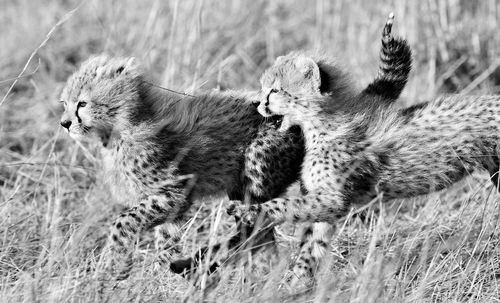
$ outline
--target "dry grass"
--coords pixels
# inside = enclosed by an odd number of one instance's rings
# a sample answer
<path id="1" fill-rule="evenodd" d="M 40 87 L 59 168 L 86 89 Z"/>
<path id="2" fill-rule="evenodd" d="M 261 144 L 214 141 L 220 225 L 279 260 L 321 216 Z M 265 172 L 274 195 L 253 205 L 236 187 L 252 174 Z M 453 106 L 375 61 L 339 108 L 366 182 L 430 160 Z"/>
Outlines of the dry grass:
<path id="1" fill-rule="evenodd" d="M 268 274 L 257 274 L 241 268 L 222 268 L 220 284 L 213 291 L 200 291 L 182 279 L 154 265 L 155 249 L 147 234 L 137 249 L 138 260 L 131 277 L 111 291 L 104 291 L 98 279 L 99 253 L 105 238 L 108 225 L 121 206 L 103 184 L 97 149 L 91 146 L 86 151 L 70 140 L 57 126 L 62 109 L 56 98 L 61 85 L 77 64 L 93 53 L 107 52 L 113 55 L 132 55 L 140 58 L 158 82 L 171 88 L 194 93 L 199 89 L 223 88 L 246 89 L 258 87 L 258 77 L 277 55 L 296 49 L 323 48 L 349 67 L 360 88 L 376 75 L 380 30 L 389 11 L 396 13 L 395 31 L 409 38 L 415 54 L 414 72 L 401 103 L 408 104 L 427 99 L 439 93 L 456 91 L 497 92 L 500 75 L 497 59 L 500 47 L 497 31 L 500 10 L 495 1 L 474 2 L 453 0 L 391 1 L 376 4 L 371 1 L 193 1 L 87 1 L 43 42 L 55 24 L 81 3 L 70 1 L 51 1 L 5 0 L 1 3 L 0 98 L 6 97 L 0 108 L 0 296 L 2 302 L 139 302 L 212 300 L 216 301 L 359 302 L 499 302 L 499 285 L 498 196 L 485 178 L 472 177 L 452 190 L 415 201 L 406 201 L 370 208 L 368 224 L 353 217 L 345 224 L 321 273 L 316 291 L 290 297 L 280 280 L 294 246 L 282 242 L 281 263 Z M 183 253 L 190 254 L 207 240 L 194 231 L 196 224 L 183 240 Z M 215 222 L 218 203 L 211 202 L 213 213 L 205 222 Z M 215 227 L 231 225 L 225 216 Z M 24 67 L 24 76 L 11 86 Z M 33 60 L 26 64 L 35 49 Z"/>

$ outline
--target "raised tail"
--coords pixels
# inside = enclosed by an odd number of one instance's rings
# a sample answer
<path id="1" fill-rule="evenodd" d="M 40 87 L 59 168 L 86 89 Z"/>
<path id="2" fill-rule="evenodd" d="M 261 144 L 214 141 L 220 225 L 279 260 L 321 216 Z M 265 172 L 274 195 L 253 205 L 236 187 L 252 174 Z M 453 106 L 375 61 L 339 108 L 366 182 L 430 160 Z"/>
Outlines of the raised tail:
<path id="1" fill-rule="evenodd" d="M 412 58 L 411 48 L 406 40 L 401 38 L 394 38 L 391 33 L 392 27 L 394 20 L 394 15 L 392 12 L 388 18 L 382 32 L 382 47 L 380 53 L 380 59 L 381 61 L 378 74 L 375 80 L 363 91 L 365 94 L 381 96 L 392 100 L 396 100 L 399 97 L 407 82 L 409 74 L 411 70 Z"/>

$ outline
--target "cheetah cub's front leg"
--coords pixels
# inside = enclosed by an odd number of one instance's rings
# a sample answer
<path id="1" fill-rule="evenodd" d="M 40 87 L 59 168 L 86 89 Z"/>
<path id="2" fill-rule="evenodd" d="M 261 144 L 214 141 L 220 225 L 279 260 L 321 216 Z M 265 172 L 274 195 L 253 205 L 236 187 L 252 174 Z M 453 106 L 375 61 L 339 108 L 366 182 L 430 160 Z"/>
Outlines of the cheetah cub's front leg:
<path id="1" fill-rule="evenodd" d="M 277 224 L 287 221 L 296 223 L 303 222 L 322 222 L 314 225 L 304 232 L 300 251 L 297 259 L 294 265 L 290 282 L 290 286 L 294 288 L 302 286 L 309 286 L 314 276 L 315 266 L 322 257 L 326 254 L 330 240 L 335 230 L 334 225 L 338 219 L 344 217 L 350 208 L 350 204 L 344 199 L 341 193 L 333 190 L 313 192 L 302 196 L 274 199 L 264 203 L 256 205 L 247 205 L 243 204 L 234 200 L 228 209 L 230 213 L 241 217 L 242 222 L 246 224 L 254 224 L 261 217 L 271 221 Z"/>
<path id="2" fill-rule="evenodd" d="M 187 204 L 187 189 L 183 186 L 166 186 L 161 189 L 158 194 L 146 196 L 139 201 L 138 205 L 124 212 L 116 219 L 111 228 L 109 239 L 111 254 L 111 266 L 114 273 L 117 274 L 117 279 L 122 280 L 128 277 L 133 262 L 131 262 L 134 245 L 140 232 L 147 230 L 165 222 L 171 222 L 176 218 L 178 213 Z"/>
<path id="3" fill-rule="evenodd" d="M 327 254 L 330 241 L 335 231 L 335 226 L 324 222 L 319 222 L 307 226 L 302 233 L 302 239 L 300 245 L 300 251 L 293 265 L 291 275 L 288 280 L 292 289 L 306 288 L 313 284 L 316 270 L 320 264 L 320 260 Z"/>
<path id="4" fill-rule="evenodd" d="M 180 242 L 182 234 L 181 224 L 177 223 L 166 222 L 166 223 L 159 225 L 155 227 L 155 248 L 158 253 L 158 258 L 157 260 L 160 266 L 168 265 L 172 260 L 174 256 L 180 254 L 182 250 L 180 246 Z"/>
<path id="5" fill-rule="evenodd" d="M 260 215 L 271 220 L 274 223 L 278 224 L 286 221 L 295 223 L 304 222 L 325 222 L 334 223 L 340 218 L 346 215 L 349 209 L 350 205 L 342 196 L 340 192 L 329 190 L 330 191 L 312 192 L 303 196 L 299 196 L 273 199 L 261 204 L 247 205 L 243 204 L 239 201 L 233 201 L 228 209 L 229 213 L 239 216 L 244 224 L 255 224 Z"/>

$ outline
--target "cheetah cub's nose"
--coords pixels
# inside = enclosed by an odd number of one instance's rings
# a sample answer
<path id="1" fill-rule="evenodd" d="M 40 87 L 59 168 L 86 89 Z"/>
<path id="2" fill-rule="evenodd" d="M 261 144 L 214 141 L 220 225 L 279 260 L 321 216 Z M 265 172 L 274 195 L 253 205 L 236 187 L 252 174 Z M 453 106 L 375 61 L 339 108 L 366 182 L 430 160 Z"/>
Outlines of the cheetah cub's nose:
<path id="1" fill-rule="evenodd" d="M 65 120 L 60 122 L 61 126 L 67 129 L 68 130 L 72 123 L 73 122 L 69 120 Z"/>

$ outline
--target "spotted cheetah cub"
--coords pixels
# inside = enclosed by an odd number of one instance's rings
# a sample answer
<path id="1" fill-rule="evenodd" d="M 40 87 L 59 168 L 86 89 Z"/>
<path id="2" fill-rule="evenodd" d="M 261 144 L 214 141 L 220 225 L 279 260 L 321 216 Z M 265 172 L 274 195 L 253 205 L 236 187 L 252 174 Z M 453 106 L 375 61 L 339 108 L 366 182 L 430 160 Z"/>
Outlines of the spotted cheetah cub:
<path id="1" fill-rule="evenodd" d="M 264 116 L 277 114 L 268 110 L 268 103 L 276 92 L 295 98 L 325 98 L 323 105 L 333 111 L 340 112 L 358 112 L 367 106 L 373 109 L 391 107 L 399 96 L 407 82 L 409 73 L 411 69 L 411 50 L 407 41 L 401 38 L 394 38 L 391 33 L 394 15 L 391 13 L 382 31 L 382 47 L 380 53 L 381 64 L 377 78 L 367 87 L 358 93 L 353 87 L 347 74 L 329 58 L 315 54 L 296 52 L 278 58 L 272 67 L 265 72 L 261 79 L 263 93 L 266 94 L 265 101 L 260 103 L 258 109 Z M 310 281 L 311 271 L 317 266 L 316 262 L 310 262 L 311 259 L 317 261 L 326 253 L 329 240 L 333 231 L 329 223 L 316 223 L 304 228 L 299 253 L 293 269 L 292 286 L 300 280 Z M 285 115 L 281 127 L 285 131 L 290 124 L 289 115 Z M 303 183 L 302 190 L 304 194 L 316 188 Z"/>
<path id="2" fill-rule="evenodd" d="M 139 64 L 132 58 L 113 58 L 103 54 L 89 59 L 69 78 L 61 94 L 64 110 L 60 123 L 70 136 L 78 141 L 94 141 L 102 144 L 110 164 L 107 173 L 115 177 L 111 185 L 118 188 L 122 199 L 133 204 L 130 208 L 118 216 L 111 227 L 109 241 L 120 276 L 124 278 L 130 268 L 129 257 L 139 233 L 164 223 L 174 240 L 179 238 L 175 234 L 187 220 L 191 219 L 202 203 L 228 196 L 232 199 L 244 199 L 248 196 L 252 203 L 265 201 L 278 196 L 293 182 L 298 178 L 304 151 L 303 139 L 300 131 L 280 133 L 259 114 L 253 105 L 249 94 L 241 92 L 224 93 L 216 92 L 199 93 L 195 96 L 184 96 L 160 88 L 152 84 Z M 227 246 L 238 245 L 246 237 L 240 233 L 230 239 Z M 247 166 L 256 161 L 254 154 L 258 154 L 262 169 L 249 171 Z M 249 226 L 240 229 L 244 234 Z"/>
<path id="3" fill-rule="evenodd" d="M 366 204 L 380 193 L 385 201 L 398 198 L 408 198 L 426 194 L 444 189 L 467 176 L 475 170 L 486 170 L 497 188 L 500 159 L 500 96 L 465 96 L 457 95 L 440 97 L 414 110 L 410 116 L 404 116 L 390 107 L 374 109 L 369 103 L 365 103 L 366 108 L 352 114 L 339 110 L 333 110 L 327 105 L 328 97 L 298 98 L 278 90 L 272 92 L 259 108 L 262 115 L 281 114 L 287 117 L 291 125 L 300 125 L 304 133 L 307 151 L 303 164 L 301 179 L 308 192 L 301 196 L 274 199 L 259 205 L 237 207 L 245 222 L 254 222 L 260 213 L 268 219 L 276 223 L 285 221 L 296 222 L 326 222 L 334 224 L 340 218 L 345 216 L 352 206 Z M 306 265 L 313 260 L 303 260 Z"/>

